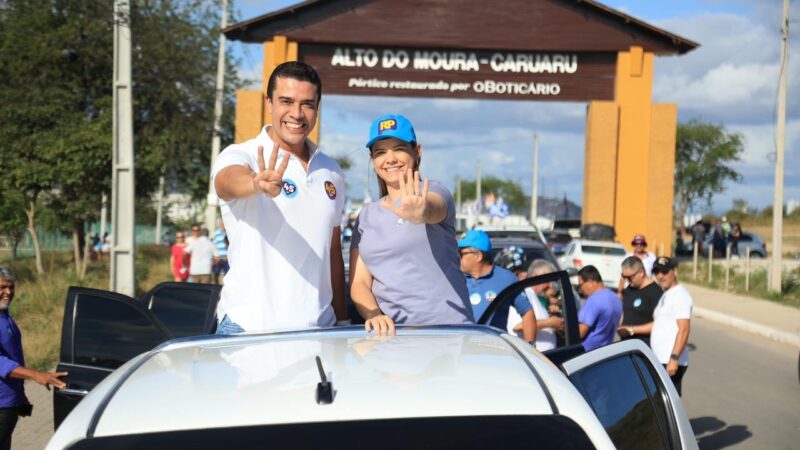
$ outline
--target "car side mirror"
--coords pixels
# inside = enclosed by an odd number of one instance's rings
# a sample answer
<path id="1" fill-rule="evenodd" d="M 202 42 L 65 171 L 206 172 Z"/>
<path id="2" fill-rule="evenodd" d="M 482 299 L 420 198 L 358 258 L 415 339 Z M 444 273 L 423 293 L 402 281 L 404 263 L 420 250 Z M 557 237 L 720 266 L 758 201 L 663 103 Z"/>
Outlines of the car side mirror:
<path id="1" fill-rule="evenodd" d="M 578 269 L 577 269 L 573 267 L 569 267 L 565 269 L 567 273 L 570 277 L 575 276 L 578 274 Z"/>

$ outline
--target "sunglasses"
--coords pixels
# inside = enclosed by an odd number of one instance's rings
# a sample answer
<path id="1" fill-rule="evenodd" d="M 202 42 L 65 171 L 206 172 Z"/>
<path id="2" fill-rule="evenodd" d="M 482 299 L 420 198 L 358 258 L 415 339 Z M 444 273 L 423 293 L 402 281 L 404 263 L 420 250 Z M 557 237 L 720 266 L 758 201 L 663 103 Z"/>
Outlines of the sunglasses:
<path id="1" fill-rule="evenodd" d="M 475 254 L 480 252 L 474 251 L 465 251 L 463 252 L 459 252 L 460 257 L 462 257 L 469 254 Z"/>
<path id="2" fill-rule="evenodd" d="M 638 270 L 634 273 L 630 275 L 622 275 L 622 278 L 630 282 L 637 274 L 641 272 L 641 268 L 640 270 Z"/>

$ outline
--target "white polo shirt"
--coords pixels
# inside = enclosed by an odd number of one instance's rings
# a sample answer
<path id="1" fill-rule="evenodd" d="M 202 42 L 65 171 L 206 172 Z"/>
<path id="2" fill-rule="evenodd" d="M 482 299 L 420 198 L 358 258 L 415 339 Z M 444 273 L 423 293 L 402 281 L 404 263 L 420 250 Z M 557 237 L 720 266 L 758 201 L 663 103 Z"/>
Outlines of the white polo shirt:
<path id="1" fill-rule="evenodd" d="M 306 140 L 311 153 L 307 173 L 298 159 L 292 157 L 284 174 L 282 193 L 274 199 L 263 193 L 226 202 L 220 199 L 221 214 L 229 240 L 228 259 L 230 270 L 226 275 L 217 310 L 218 321 L 226 315 L 247 331 L 258 331 L 334 325 L 336 319 L 331 304 L 332 298 L 330 252 L 333 227 L 338 227 L 345 200 L 345 185 L 343 173 L 336 161 L 321 152 L 313 142 Z M 266 126 L 257 137 L 246 142 L 229 146 L 218 157 L 211 172 L 213 178 L 225 167 L 233 165 L 247 165 L 254 171 L 258 171 L 258 145 L 263 146 L 267 165 L 274 145 Z M 280 149 L 278 157 L 279 165 L 285 152 Z"/>
<path id="2" fill-rule="evenodd" d="M 668 364 L 672 353 L 677 335 L 679 330 L 677 320 L 682 319 L 691 319 L 693 307 L 693 303 L 690 293 L 682 284 L 677 284 L 664 292 L 653 313 L 653 325 L 650 337 L 650 345 L 659 362 L 663 364 Z M 680 366 L 688 366 L 688 347 L 684 347 L 678 362 Z"/>

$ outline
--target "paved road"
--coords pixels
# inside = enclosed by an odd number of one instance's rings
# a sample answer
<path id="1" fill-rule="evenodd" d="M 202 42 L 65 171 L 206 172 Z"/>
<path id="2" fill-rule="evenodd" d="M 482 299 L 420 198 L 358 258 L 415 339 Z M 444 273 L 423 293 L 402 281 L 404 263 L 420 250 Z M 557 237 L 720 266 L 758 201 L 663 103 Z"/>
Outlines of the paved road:
<path id="1" fill-rule="evenodd" d="M 683 400 L 701 449 L 797 449 L 800 442 L 800 384 L 798 380 L 798 347 L 782 344 L 704 319 L 696 318 L 692 320 L 690 366 L 684 379 Z"/>
<path id="2" fill-rule="evenodd" d="M 12 450 L 43 450 L 53 433 L 52 408 L 52 393 L 36 383 L 30 381 L 26 381 L 25 387 L 28 398 L 34 406 L 33 416 L 20 418 L 12 439 Z"/>
<path id="3" fill-rule="evenodd" d="M 800 440 L 800 384 L 798 380 L 798 347 L 779 343 L 701 318 L 695 318 L 692 322 L 690 365 L 684 380 L 684 403 L 701 449 L 796 449 Z M 12 450 L 41 450 L 52 435 L 52 398 L 50 393 L 36 384 L 29 383 L 25 386 L 30 400 L 36 405 L 33 417 L 21 419 L 14 436 Z"/>

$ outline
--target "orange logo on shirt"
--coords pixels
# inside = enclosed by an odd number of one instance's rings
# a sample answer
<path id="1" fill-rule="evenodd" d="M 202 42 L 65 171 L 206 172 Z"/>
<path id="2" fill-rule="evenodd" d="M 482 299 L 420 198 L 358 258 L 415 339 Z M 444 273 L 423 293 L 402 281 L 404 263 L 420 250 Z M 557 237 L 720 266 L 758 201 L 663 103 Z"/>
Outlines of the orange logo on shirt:
<path id="1" fill-rule="evenodd" d="M 325 190 L 328 197 L 332 200 L 336 198 L 337 193 L 335 185 L 331 182 L 327 180 L 324 184 Z"/>

